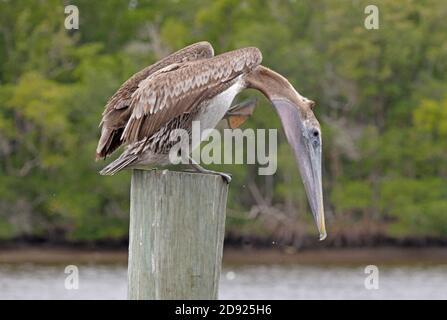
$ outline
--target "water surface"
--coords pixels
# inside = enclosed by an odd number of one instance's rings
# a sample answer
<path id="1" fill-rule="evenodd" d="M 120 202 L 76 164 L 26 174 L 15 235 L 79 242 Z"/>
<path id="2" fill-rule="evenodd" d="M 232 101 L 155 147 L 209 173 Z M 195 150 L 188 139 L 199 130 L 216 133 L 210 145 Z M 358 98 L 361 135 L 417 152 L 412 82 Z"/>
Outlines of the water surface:
<path id="1" fill-rule="evenodd" d="M 416 263 L 400 262 L 388 263 L 377 263 L 379 270 L 379 290 L 369 290 L 365 288 L 365 263 L 354 259 L 345 263 L 336 263 L 320 262 L 313 264 L 309 261 L 277 263 L 254 257 L 248 262 L 231 259 L 223 267 L 219 293 L 221 299 L 447 299 L 447 262 Z M 96 261 L 90 264 L 84 260 L 77 264 L 79 272 L 79 288 L 75 290 L 67 290 L 64 285 L 67 274 L 63 273 L 67 264 L 60 261 L 56 263 L 29 263 L 19 262 L 9 263 L 3 259 L 0 263 L 0 299 L 126 299 L 127 289 L 127 267 L 125 261 Z"/>

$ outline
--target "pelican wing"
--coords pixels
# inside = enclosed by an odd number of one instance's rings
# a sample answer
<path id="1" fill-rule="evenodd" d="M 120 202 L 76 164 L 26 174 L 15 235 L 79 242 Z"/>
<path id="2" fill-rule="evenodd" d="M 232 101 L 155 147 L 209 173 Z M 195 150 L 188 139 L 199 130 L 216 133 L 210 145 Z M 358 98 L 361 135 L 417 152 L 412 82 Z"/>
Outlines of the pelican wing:
<path id="1" fill-rule="evenodd" d="M 198 42 L 182 49 L 160 60 L 154 64 L 147 67 L 135 74 L 126 81 L 121 86 L 109 100 L 105 108 L 100 125 L 102 127 L 100 139 L 96 150 L 97 158 L 104 158 L 111 153 L 122 144 L 121 136 L 126 125 L 132 113 L 132 109 L 130 103 L 133 94 L 138 88 L 141 81 L 162 69 L 174 64 L 176 65 L 193 61 L 210 58 L 214 56 L 214 51 L 211 45 L 207 42 Z"/>
<path id="2" fill-rule="evenodd" d="M 204 102 L 222 92 L 236 81 L 239 76 L 252 70 L 261 63 L 262 56 L 258 48 L 244 48 L 222 54 L 209 59 L 179 64 L 174 64 L 160 70 L 141 81 L 138 88 L 133 94 L 130 102 L 132 113 L 126 126 L 122 136 L 123 141 L 127 143 L 133 143 L 149 138 L 171 120 L 184 114 L 193 112 Z"/>

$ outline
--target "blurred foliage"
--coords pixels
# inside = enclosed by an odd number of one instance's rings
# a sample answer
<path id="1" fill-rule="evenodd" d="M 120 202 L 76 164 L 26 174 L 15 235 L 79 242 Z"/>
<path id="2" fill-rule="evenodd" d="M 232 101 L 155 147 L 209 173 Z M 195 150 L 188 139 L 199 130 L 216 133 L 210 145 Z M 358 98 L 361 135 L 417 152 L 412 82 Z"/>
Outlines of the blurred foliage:
<path id="1" fill-rule="evenodd" d="M 364 233 L 371 234 L 377 230 L 396 237 L 419 236 L 446 237 L 447 230 L 447 3 L 435 0 L 374 1 L 380 11 L 380 30 L 364 29 L 364 9 L 371 1 L 356 0 L 339 2 L 327 0 L 297 1 L 229 0 L 202 1 L 156 0 L 61 1 L 57 0 L 0 0 L 0 238 L 5 239 L 24 236 L 37 236 L 52 239 L 89 240 L 122 238 L 126 236 L 128 227 L 129 173 L 122 173 L 113 177 L 101 177 L 96 173 L 105 163 L 94 163 L 94 152 L 99 132 L 97 126 L 105 103 L 122 82 L 135 72 L 171 52 L 196 41 L 206 40 L 212 43 L 217 53 L 244 46 L 258 46 L 264 54 L 263 64 L 285 75 L 302 94 L 317 101 L 316 113 L 323 127 L 324 149 L 324 186 L 329 235 L 332 229 L 348 234 L 354 226 L 364 225 Z M 227 231 L 274 236 L 278 228 L 255 222 L 248 215 L 260 202 L 281 212 L 296 225 L 294 239 L 315 231 L 303 189 L 289 148 L 281 135 L 278 153 L 278 171 L 274 177 L 257 176 L 255 165 L 213 166 L 233 173 L 234 179 L 231 187 Z M 256 95 L 261 102 L 246 126 L 260 128 L 279 128 L 279 121 L 266 100 L 256 92 L 246 92 L 242 96 Z M 80 12 L 80 30 L 64 30 L 64 5 L 76 4 Z"/>

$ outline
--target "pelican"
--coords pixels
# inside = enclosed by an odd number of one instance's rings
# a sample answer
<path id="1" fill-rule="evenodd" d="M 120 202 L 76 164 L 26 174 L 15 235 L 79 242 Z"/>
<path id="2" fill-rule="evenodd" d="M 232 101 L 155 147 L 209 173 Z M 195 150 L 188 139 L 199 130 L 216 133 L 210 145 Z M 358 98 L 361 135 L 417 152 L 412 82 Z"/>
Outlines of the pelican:
<path id="1" fill-rule="evenodd" d="M 101 133 L 96 152 L 97 159 L 105 158 L 121 145 L 127 145 L 123 153 L 99 173 L 103 175 L 112 175 L 124 169 L 133 168 L 161 166 L 170 164 L 168 152 L 173 145 L 169 138 L 171 131 L 179 128 L 191 133 L 192 121 L 200 121 L 201 130 L 215 128 L 217 124 L 235 109 L 231 105 L 235 96 L 245 89 L 254 89 L 259 91 L 270 101 L 280 118 L 287 139 L 293 151 L 302 178 L 312 213 L 320 234 L 320 241 L 326 237 L 322 189 L 321 157 L 322 149 L 320 125 L 313 112 L 314 102 L 299 94 L 286 78 L 272 70 L 261 65 L 262 57 L 260 50 L 254 47 L 242 48 L 215 56 L 213 48 L 208 42 L 200 42 L 184 48 L 170 55 L 137 73 L 127 80 L 110 99 L 107 104 L 100 123 Z M 190 163 L 197 171 L 222 175 L 229 183 L 231 176 L 204 169 L 197 163 Z M 234 123 L 240 124 L 247 115 L 242 112 L 242 116 L 236 114 Z"/>

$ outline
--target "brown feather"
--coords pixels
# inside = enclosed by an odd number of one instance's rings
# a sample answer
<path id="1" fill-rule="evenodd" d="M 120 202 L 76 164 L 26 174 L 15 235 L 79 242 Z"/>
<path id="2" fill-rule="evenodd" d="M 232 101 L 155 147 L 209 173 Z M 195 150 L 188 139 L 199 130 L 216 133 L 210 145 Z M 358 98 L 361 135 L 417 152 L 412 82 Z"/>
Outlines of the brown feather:
<path id="1" fill-rule="evenodd" d="M 97 159 L 104 158 L 111 153 L 122 144 L 121 137 L 123 131 L 132 113 L 132 109 L 129 108 L 132 95 L 138 88 L 140 82 L 149 76 L 170 65 L 203 59 L 211 58 L 214 54 L 212 46 L 207 42 L 200 42 L 182 49 L 174 53 L 152 65 L 147 67 L 135 74 L 124 83 L 109 100 L 103 113 L 103 117 L 100 124 L 102 128 L 101 135 L 96 152 L 97 152 Z"/>
<path id="2" fill-rule="evenodd" d="M 192 112 L 204 102 L 227 89 L 241 75 L 249 72 L 259 65 L 262 59 L 260 51 L 256 48 L 244 48 L 222 54 L 209 59 L 190 62 L 162 69 L 140 82 L 138 89 L 132 95 L 131 104 L 132 114 L 123 133 L 122 140 L 127 143 L 133 143 L 150 137 L 171 120 L 183 114 Z"/>

